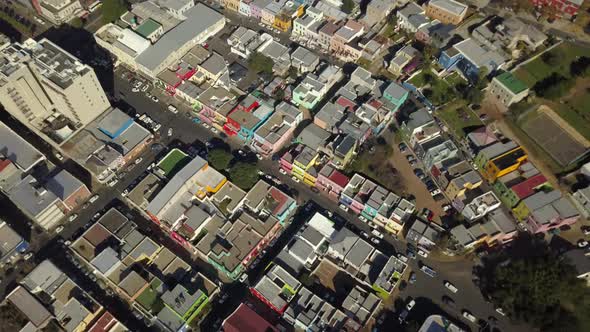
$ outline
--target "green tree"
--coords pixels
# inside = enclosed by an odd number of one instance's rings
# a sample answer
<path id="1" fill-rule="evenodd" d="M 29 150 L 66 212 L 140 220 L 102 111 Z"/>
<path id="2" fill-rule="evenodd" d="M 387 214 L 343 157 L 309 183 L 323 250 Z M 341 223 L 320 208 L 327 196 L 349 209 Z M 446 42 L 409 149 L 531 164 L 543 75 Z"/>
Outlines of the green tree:
<path id="1" fill-rule="evenodd" d="M 501 308 L 512 318 L 524 321 L 538 328 L 542 331 L 587 331 L 590 318 L 590 290 L 581 279 L 578 279 L 576 269 L 569 262 L 551 252 L 545 242 L 526 236 L 520 236 L 515 242 L 510 250 L 498 256 L 487 260 L 481 273 L 481 285 L 496 306 Z"/>
<path id="2" fill-rule="evenodd" d="M 355 4 L 353 0 L 343 0 L 343 3 L 341 9 L 344 13 L 350 14 L 354 10 Z"/>
<path id="3" fill-rule="evenodd" d="M 229 152 L 223 149 L 217 148 L 218 149 L 213 149 L 208 152 L 208 161 L 210 165 L 214 168 L 218 170 L 224 170 L 228 168 L 233 157 Z"/>
<path id="4" fill-rule="evenodd" d="M 230 179 L 233 183 L 242 189 L 247 190 L 251 188 L 255 185 L 259 178 L 258 169 L 255 164 L 243 162 L 238 162 L 231 167 L 229 171 Z"/>
<path id="5" fill-rule="evenodd" d="M 83 27 L 84 23 L 84 21 L 79 17 L 75 17 L 68 23 L 74 28 L 75 28 L 79 29 Z"/>
<path id="6" fill-rule="evenodd" d="M 250 56 L 248 60 L 248 64 L 250 68 L 259 73 L 261 72 L 269 74 L 272 74 L 273 70 L 274 63 L 272 59 L 258 52 L 253 52 Z"/>
<path id="7" fill-rule="evenodd" d="M 128 10 L 128 4 L 126 0 L 103 0 L 101 10 L 102 8 L 102 22 L 106 24 L 106 23 L 110 23 L 115 21 L 123 14 Z"/>

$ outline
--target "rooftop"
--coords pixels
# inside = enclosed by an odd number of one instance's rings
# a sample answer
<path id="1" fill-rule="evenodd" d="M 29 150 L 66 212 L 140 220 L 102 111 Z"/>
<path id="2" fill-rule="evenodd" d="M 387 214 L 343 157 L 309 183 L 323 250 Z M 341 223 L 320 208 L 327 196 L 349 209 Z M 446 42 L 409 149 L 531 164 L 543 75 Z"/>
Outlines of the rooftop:
<path id="1" fill-rule="evenodd" d="M 278 331 L 275 327 L 252 309 L 245 304 L 241 303 L 233 313 L 223 321 L 222 326 L 224 331 L 229 332 L 241 332 L 245 331 L 252 332 L 274 332 Z"/>
<path id="2" fill-rule="evenodd" d="M 6 158 L 11 161 L 23 171 L 27 171 L 40 162 L 45 159 L 44 155 L 34 147 L 26 140 L 16 133 L 6 125 L 0 121 L 0 159 Z"/>
<path id="3" fill-rule="evenodd" d="M 467 11 L 468 7 L 468 6 L 459 2 L 452 0 L 430 0 L 429 5 L 435 6 L 444 10 L 454 15 L 458 16 L 462 15 Z"/>
<path id="4" fill-rule="evenodd" d="M 529 88 L 521 81 L 517 78 L 510 72 L 505 72 L 495 77 L 494 79 L 499 81 L 502 85 L 514 94 L 517 94 Z"/>

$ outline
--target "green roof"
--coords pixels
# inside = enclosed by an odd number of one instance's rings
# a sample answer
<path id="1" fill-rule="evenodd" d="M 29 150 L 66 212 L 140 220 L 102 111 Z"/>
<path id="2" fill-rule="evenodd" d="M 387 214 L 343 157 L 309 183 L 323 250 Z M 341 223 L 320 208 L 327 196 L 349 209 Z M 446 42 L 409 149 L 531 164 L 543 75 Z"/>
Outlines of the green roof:
<path id="1" fill-rule="evenodd" d="M 157 165 L 164 173 L 167 178 L 171 178 L 180 170 L 192 160 L 187 154 L 176 148 L 167 153 L 169 154 L 163 158 Z"/>
<path id="2" fill-rule="evenodd" d="M 146 19 L 142 24 L 137 27 L 135 31 L 137 33 L 145 38 L 149 38 L 151 34 L 153 34 L 157 29 L 161 27 L 159 23 L 154 20 L 150 18 Z"/>
<path id="3" fill-rule="evenodd" d="M 164 305 L 160 298 L 159 288 L 162 283 L 158 278 L 154 278 L 151 283 L 149 287 L 148 287 L 137 297 L 135 301 L 147 310 L 154 314 L 158 312 Z"/>
<path id="4" fill-rule="evenodd" d="M 496 75 L 496 79 L 504 86 L 514 94 L 517 94 L 529 88 L 523 82 L 517 78 L 509 72 L 506 72 L 502 74 L 497 76 Z"/>

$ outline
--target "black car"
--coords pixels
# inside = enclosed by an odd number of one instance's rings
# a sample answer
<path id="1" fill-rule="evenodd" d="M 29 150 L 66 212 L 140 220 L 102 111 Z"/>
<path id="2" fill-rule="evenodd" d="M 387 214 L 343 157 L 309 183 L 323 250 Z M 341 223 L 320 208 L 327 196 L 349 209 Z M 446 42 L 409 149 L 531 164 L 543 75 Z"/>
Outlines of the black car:
<path id="1" fill-rule="evenodd" d="M 418 176 L 420 174 L 424 174 L 423 170 L 419 168 L 414 168 L 416 169 L 413 169 L 414 174 Z"/>
<path id="2" fill-rule="evenodd" d="M 406 144 L 402 142 L 402 144 L 401 142 L 398 146 L 401 152 L 405 152 L 407 150 L 407 146 Z"/>
<path id="3" fill-rule="evenodd" d="M 448 296 L 444 295 L 442 298 L 442 302 L 450 307 L 455 308 L 456 306 L 456 304 L 454 300 Z"/>

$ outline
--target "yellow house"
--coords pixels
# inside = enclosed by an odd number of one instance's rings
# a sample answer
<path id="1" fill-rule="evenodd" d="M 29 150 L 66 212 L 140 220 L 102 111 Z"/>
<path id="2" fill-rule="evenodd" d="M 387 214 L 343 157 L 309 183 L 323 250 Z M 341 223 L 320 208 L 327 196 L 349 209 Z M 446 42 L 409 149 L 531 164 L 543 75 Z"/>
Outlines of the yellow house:
<path id="1" fill-rule="evenodd" d="M 457 197 L 464 197 L 466 192 L 467 191 L 472 190 L 480 186 L 483 181 L 477 172 L 471 170 L 471 171 L 456 177 L 450 180 L 446 189 L 445 188 L 445 192 L 450 199 L 453 199 Z"/>
<path id="2" fill-rule="evenodd" d="M 295 158 L 293 162 L 291 174 L 306 184 L 314 187 L 317 179 L 317 172 L 315 168 L 318 162 L 319 158 L 319 154 L 315 151 L 309 147 L 305 146 L 301 151 Z"/>
<path id="3" fill-rule="evenodd" d="M 495 182 L 496 179 L 513 171 L 517 169 L 527 160 L 527 156 L 526 152 L 519 145 L 518 147 L 492 159 L 486 163 L 484 167 L 481 171 L 482 175 L 491 183 Z"/>
<path id="4" fill-rule="evenodd" d="M 298 7 L 285 7 L 280 13 L 275 16 L 273 24 L 274 27 L 284 32 L 288 32 L 291 28 L 293 19 L 302 16 L 305 12 L 305 8 L 302 4 Z"/>

